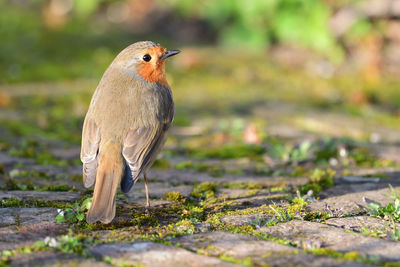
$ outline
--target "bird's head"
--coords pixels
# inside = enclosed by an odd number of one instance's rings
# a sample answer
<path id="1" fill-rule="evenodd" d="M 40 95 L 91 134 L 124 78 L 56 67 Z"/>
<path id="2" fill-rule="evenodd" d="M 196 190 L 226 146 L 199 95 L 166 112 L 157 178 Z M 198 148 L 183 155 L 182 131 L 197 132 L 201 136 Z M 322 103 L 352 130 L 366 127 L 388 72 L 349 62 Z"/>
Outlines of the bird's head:
<path id="1" fill-rule="evenodd" d="M 177 54 L 181 51 L 177 50 L 168 50 L 160 45 L 156 43 L 149 41 L 142 41 L 133 44 L 126 48 L 119 54 L 115 60 L 116 64 L 120 65 L 123 69 L 130 73 L 133 71 L 142 78 L 147 81 L 157 83 L 164 85 L 168 85 L 166 81 L 165 68 L 165 60 L 169 57 Z"/>

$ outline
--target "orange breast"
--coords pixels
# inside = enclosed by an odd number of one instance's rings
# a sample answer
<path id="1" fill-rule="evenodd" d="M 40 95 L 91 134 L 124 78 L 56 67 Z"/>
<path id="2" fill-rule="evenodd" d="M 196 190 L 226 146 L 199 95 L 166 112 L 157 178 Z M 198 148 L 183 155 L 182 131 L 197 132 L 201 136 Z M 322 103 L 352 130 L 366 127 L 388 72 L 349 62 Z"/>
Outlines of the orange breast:
<path id="1" fill-rule="evenodd" d="M 169 86 L 168 85 L 166 78 L 165 69 L 165 61 L 163 60 L 158 61 L 158 60 L 158 58 L 162 56 L 165 52 L 165 48 L 164 48 L 160 46 L 155 46 L 157 47 L 150 48 L 148 52 L 149 54 L 154 56 L 157 57 L 153 60 L 157 60 L 157 61 L 153 62 L 144 62 L 140 63 L 137 69 L 137 73 L 148 82 L 152 82 L 160 84 L 165 86 Z"/>

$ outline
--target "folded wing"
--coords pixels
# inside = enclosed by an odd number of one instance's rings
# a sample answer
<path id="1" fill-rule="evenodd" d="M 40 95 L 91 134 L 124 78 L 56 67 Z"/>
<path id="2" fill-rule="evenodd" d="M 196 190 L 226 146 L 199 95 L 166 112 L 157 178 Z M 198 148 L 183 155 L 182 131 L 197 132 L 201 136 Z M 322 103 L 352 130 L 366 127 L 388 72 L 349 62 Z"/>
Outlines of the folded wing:
<path id="1" fill-rule="evenodd" d="M 89 119 L 85 119 L 82 135 L 82 141 L 80 158 L 83 163 L 83 180 L 85 188 L 91 187 L 95 182 L 98 164 L 97 156 L 99 147 L 100 139 L 100 129 L 93 120 Z"/>
<path id="2" fill-rule="evenodd" d="M 161 123 L 156 127 L 142 127 L 134 129 L 130 129 L 124 141 L 122 154 L 126 162 L 124 178 L 122 178 L 121 185 L 121 189 L 124 193 L 128 192 L 139 177 L 140 174 L 149 167 L 155 160 L 165 140 L 165 134 L 169 127 L 169 123 Z"/>

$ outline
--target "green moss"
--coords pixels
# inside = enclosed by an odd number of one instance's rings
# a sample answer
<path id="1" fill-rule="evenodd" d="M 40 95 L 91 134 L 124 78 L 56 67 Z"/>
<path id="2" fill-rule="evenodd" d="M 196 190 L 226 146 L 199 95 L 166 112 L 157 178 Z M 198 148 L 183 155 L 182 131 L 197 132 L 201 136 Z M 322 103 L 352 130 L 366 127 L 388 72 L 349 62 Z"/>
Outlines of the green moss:
<path id="1" fill-rule="evenodd" d="M 194 186 L 194 188 L 191 194 L 191 196 L 198 198 L 210 198 L 214 197 L 214 195 L 217 189 L 217 185 L 215 183 L 209 182 L 204 182 Z"/>
<path id="2" fill-rule="evenodd" d="M 29 254 L 40 251 L 46 250 L 49 249 L 45 247 L 41 244 L 45 243 L 43 241 L 39 241 L 33 245 L 19 247 L 15 249 L 11 250 L 4 250 L 0 251 L 0 266 L 3 267 L 9 266 L 10 262 L 12 264 L 11 257 L 17 257 L 18 255 L 25 254 Z"/>
<path id="3" fill-rule="evenodd" d="M 319 193 L 323 190 L 321 186 L 319 184 L 315 183 L 310 183 L 302 186 L 300 190 L 301 194 L 307 194 L 307 192 L 311 190 L 312 191 L 314 196 L 318 196 Z"/>
<path id="4" fill-rule="evenodd" d="M 11 155 L 20 157 L 31 158 L 35 160 L 38 164 L 45 165 L 49 165 L 64 166 L 69 165 L 67 161 L 56 159 L 52 154 L 45 150 L 47 149 L 37 141 L 32 139 L 23 139 L 22 143 L 20 143 L 18 147 L 11 147 L 8 152 Z M 18 136 L 21 133 L 17 133 Z M 25 133 L 21 134 L 25 136 Z"/>
<path id="5" fill-rule="evenodd" d="M 214 166 L 209 164 L 201 163 L 194 163 L 191 161 L 183 161 L 185 162 L 181 162 L 176 165 L 175 168 L 179 170 L 191 170 L 189 169 L 195 170 L 201 172 L 206 172 L 212 176 L 217 177 L 219 177 L 225 172 L 224 169 L 218 166 Z"/>
<path id="6" fill-rule="evenodd" d="M 251 258 L 249 257 L 245 257 L 244 259 L 240 259 L 224 255 L 223 255 L 219 257 L 221 260 L 229 262 L 240 265 L 245 266 L 253 266 L 253 263 Z"/>
<path id="7" fill-rule="evenodd" d="M 2 187 L 3 190 L 22 190 L 21 186 L 19 186 L 16 180 L 11 178 L 7 178 L 6 181 L 5 186 Z"/>
<path id="8" fill-rule="evenodd" d="M 315 169 L 312 173 L 310 177 L 310 183 L 303 185 L 300 189 L 300 193 L 303 194 L 307 194 L 308 191 L 312 189 L 314 196 L 316 196 L 323 190 L 334 185 L 333 178 L 335 176 L 336 172 L 330 169 L 325 170 Z"/>
<path id="9" fill-rule="evenodd" d="M 14 208 L 35 207 L 47 207 L 60 208 L 64 208 L 70 205 L 71 204 L 68 204 L 56 201 L 52 201 L 34 200 L 23 200 L 16 198 L 13 197 L 9 198 L 0 200 L 0 207 L 3 208 Z"/>
<path id="10" fill-rule="evenodd" d="M 272 194 L 273 193 L 279 192 L 284 193 L 288 192 L 288 188 L 280 187 L 273 187 L 269 188 L 269 190 Z"/>
<path id="11" fill-rule="evenodd" d="M 136 216 L 132 219 L 132 223 L 135 225 L 142 226 L 157 226 L 159 225 L 159 221 L 157 217 L 152 215 L 150 215 L 150 216 L 144 213 L 137 216 Z"/>
<path id="12" fill-rule="evenodd" d="M 72 253 L 84 256 L 90 256 L 89 252 L 87 249 L 95 244 L 94 239 L 84 234 L 74 234 L 71 230 L 68 235 L 63 235 L 58 237 L 54 240 L 56 245 L 54 249 L 68 254 Z M 43 241 L 39 241 L 34 244 L 36 249 L 41 250 L 49 247 L 49 245 Z"/>
<path id="13" fill-rule="evenodd" d="M 387 262 L 382 265 L 385 267 L 400 267 L 400 263 L 398 262 Z"/>
<path id="14" fill-rule="evenodd" d="M 21 183 L 18 183 L 15 179 L 11 178 L 7 178 L 4 186 L 0 187 L 0 189 L 13 191 L 11 190 L 17 190 L 28 191 L 26 190 L 33 191 L 31 190 L 40 191 L 76 191 L 74 187 L 70 187 L 69 185 L 65 184 L 54 185 L 50 185 L 43 187 L 38 187 L 34 185 L 31 181 L 25 181 Z"/>
<path id="15" fill-rule="evenodd" d="M 82 182 L 83 180 L 83 179 L 82 175 L 72 175 L 67 178 L 72 181 Z"/>
<path id="16" fill-rule="evenodd" d="M 330 218 L 332 217 L 328 212 L 324 211 L 317 211 L 319 210 L 315 211 L 305 212 L 304 218 L 303 219 L 307 221 L 311 221 L 315 222 L 316 221 L 320 222 L 321 221 L 325 221 Z"/>
<path id="17" fill-rule="evenodd" d="M 167 169 L 171 167 L 171 164 L 169 160 L 165 159 L 160 158 L 162 159 L 157 159 L 152 166 L 152 167 L 160 169 Z"/>
<path id="18" fill-rule="evenodd" d="M 56 185 L 51 185 L 44 187 L 39 190 L 43 191 L 71 191 L 75 191 L 75 188 L 70 186 L 66 184 L 60 184 Z"/>
<path id="19" fill-rule="evenodd" d="M 337 251 L 332 249 L 326 248 L 315 248 L 317 249 L 308 250 L 306 250 L 314 255 L 322 255 L 331 257 L 336 258 L 342 258 L 349 261 L 358 261 L 362 259 L 357 251 L 352 251 L 345 253 Z"/>
<path id="20" fill-rule="evenodd" d="M 262 189 L 262 187 L 260 184 L 251 182 L 247 183 L 241 182 L 228 182 L 230 183 L 225 183 L 221 185 L 225 188 L 234 189 Z"/>
<path id="21" fill-rule="evenodd" d="M 165 193 L 165 194 L 162 199 L 166 200 L 180 203 L 184 203 L 186 201 L 185 197 L 181 195 L 182 194 L 178 191 L 176 192 L 169 192 Z"/>
<path id="22" fill-rule="evenodd" d="M 246 173 L 242 170 L 236 169 L 228 169 L 224 171 L 228 174 L 239 175 L 243 175 Z"/>
<path id="23" fill-rule="evenodd" d="M 289 175 L 289 176 L 294 177 L 302 177 L 306 176 L 307 172 L 308 171 L 304 168 L 300 166 L 296 166 L 296 167 Z"/>
<path id="24" fill-rule="evenodd" d="M 12 169 L 9 174 L 12 178 L 19 177 L 23 177 L 38 178 L 42 178 L 46 179 L 51 177 L 45 172 L 38 171 L 32 170 L 26 170 Z"/>
<path id="25" fill-rule="evenodd" d="M 178 221 L 175 225 L 175 226 L 178 232 L 182 232 L 186 234 L 193 234 L 195 231 L 194 225 L 192 221 L 187 219 L 182 219 L 184 220 Z"/>
<path id="26" fill-rule="evenodd" d="M 246 157 L 254 159 L 260 159 L 260 156 L 265 153 L 265 149 L 261 146 L 246 144 L 239 143 L 237 144 L 227 144 L 222 146 L 209 148 L 199 148 L 195 150 L 193 148 L 190 152 L 190 155 L 199 158 L 219 158 L 223 159 L 242 158 Z"/>

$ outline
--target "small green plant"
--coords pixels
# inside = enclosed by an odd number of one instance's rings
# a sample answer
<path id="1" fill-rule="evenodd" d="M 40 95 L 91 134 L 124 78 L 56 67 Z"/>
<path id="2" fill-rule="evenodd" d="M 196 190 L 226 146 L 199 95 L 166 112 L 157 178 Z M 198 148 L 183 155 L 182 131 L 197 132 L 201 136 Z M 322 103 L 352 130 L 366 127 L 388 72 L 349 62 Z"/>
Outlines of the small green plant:
<path id="1" fill-rule="evenodd" d="M 255 219 L 249 221 L 249 225 L 251 225 L 254 229 L 258 229 L 265 226 L 272 226 L 277 224 L 277 221 L 273 218 L 268 218 L 262 217 L 258 215 L 257 216 Z"/>
<path id="2" fill-rule="evenodd" d="M 305 160 L 309 157 L 310 151 L 310 150 L 312 146 L 311 142 L 307 141 L 303 141 L 298 147 L 293 148 L 290 152 L 290 159 L 293 161 L 300 161 Z"/>
<path id="3" fill-rule="evenodd" d="M 364 196 L 363 200 L 366 205 L 365 210 L 370 216 L 381 218 L 388 220 L 392 226 L 392 231 L 387 231 L 387 235 L 391 240 L 398 241 L 400 240 L 400 229 L 397 229 L 396 222 L 400 222 L 400 194 L 394 190 L 394 188 L 389 184 L 392 194 L 392 198 L 394 199 L 394 203 L 390 203 L 385 206 L 383 206 L 379 203 L 365 197 Z M 368 229 L 364 229 L 364 232 L 368 232 Z"/>
<path id="4" fill-rule="evenodd" d="M 55 238 L 51 237 L 46 237 L 43 241 L 39 241 L 35 243 L 35 248 L 53 248 L 64 253 L 75 253 L 81 255 L 88 255 L 87 250 L 88 247 L 93 244 L 93 239 L 82 234 L 74 235 L 71 230 L 68 235 L 63 235 L 59 237 Z"/>
<path id="5" fill-rule="evenodd" d="M 392 190 L 393 194 L 394 203 L 390 203 L 385 206 L 383 206 L 379 203 L 377 202 L 364 197 L 363 200 L 366 205 L 365 209 L 371 216 L 384 218 L 385 219 L 389 219 L 398 222 L 400 222 L 400 198 L 397 192 L 390 186 L 391 190 Z"/>
<path id="6" fill-rule="evenodd" d="M 83 204 L 75 203 L 71 206 L 73 207 L 68 207 L 64 209 L 60 209 L 58 210 L 58 214 L 56 218 L 56 222 L 58 223 L 62 223 L 66 222 L 70 224 L 79 223 L 79 222 L 83 222 L 85 218 L 85 213 L 90 207 L 92 202 L 92 198 L 87 198 L 81 203 Z"/>

